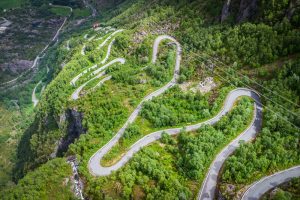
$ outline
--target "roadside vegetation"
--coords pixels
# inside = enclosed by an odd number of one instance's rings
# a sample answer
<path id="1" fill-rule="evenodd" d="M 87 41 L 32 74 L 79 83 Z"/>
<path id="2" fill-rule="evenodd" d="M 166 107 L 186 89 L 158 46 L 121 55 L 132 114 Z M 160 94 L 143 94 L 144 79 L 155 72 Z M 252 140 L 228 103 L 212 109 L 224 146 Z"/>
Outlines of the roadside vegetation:
<path id="1" fill-rule="evenodd" d="M 238 101 L 236 105 L 229 114 L 224 117 L 217 123 L 213 126 L 207 125 L 192 133 L 187 133 L 183 130 L 181 134 L 176 137 L 172 137 L 164 134 L 161 140 L 156 142 L 135 155 L 133 159 L 123 168 L 110 176 L 96 179 L 90 178 L 87 180 L 91 182 L 86 190 L 91 197 L 96 198 L 104 197 L 104 198 L 127 199 L 132 198 L 137 199 L 141 198 L 156 199 L 172 199 L 177 197 L 181 197 L 185 199 L 192 199 L 197 195 L 198 190 L 211 162 L 222 148 L 243 131 L 250 124 L 253 114 L 253 106 L 252 101 L 247 98 L 243 98 Z M 95 189 L 96 185 L 101 185 L 102 191 Z"/>
<path id="2" fill-rule="evenodd" d="M 76 199 L 73 194 L 71 189 L 72 185 L 70 178 L 72 175 L 72 170 L 70 166 L 64 158 L 57 158 L 38 168 L 33 172 L 28 173 L 24 179 L 20 180 L 17 186 L 12 189 L 9 189 L 0 195 L 2 200 L 3 199 L 7 200 L 18 199 Z"/>
<path id="3" fill-rule="evenodd" d="M 145 148 L 134 156 L 124 167 L 107 177 L 93 177 L 88 170 L 87 165 L 91 156 L 111 139 L 144 97 L 169 82 L 173 74 L 175 58 L 175 46 L 167 41 L 161 43 L 157 64 L 151 64 L 153 42 L 157 35 L 168 34 L 174 36 L 183 46 L 180 83 L 192 82 L 198 84 L 208 76 L 212 76 L 217 87 L 205 94 L 199 92 L 195 93 L 175 87 L 151 101 L 145 103 L 141 113 L 135 122 L 131 124 L 118 144 L 102 161 L 107 165 L 113 164 L 133 143 L 151 132 L 171 127 L 181 127 L 206 120 L 214 116 L 220 109 L 228 92 L 235 87 L 245 87 L 249 85 L 268 97 L 262 97 L 266 109 L 264 110 L 263 129 L 256 140 L 248 144 L 243 144 L 225 163 L 220 179 L 221 194 L 228 199 L 232 199 L 238 191 L 258 178 L 284 168 L 299 164 L 299 130 L 290 123 L 300 126 L 299 115 L 299 58 L 288 56 L 300 54 L 300 36 L 298 20 L 281 17 L 279 10 L 286 5 L 281 0 L 271 5 L 263 0 L 262 10 L 258 18 L 245 23 L 236 24 L 233 18 L 222 24 L 218 23 L 218 17 L 223 5 L 223 1 L 159 1 L 129 0 L 110 10 L 104 10 L 96 20 L 90 20 L 67 35 L 63 35 L 62 41 L 48 51 L 41 63 L 39 72 L 29 84 L 6 91 L 0 91 L 0 100 L 8 107 L 11 99 L 18 99 L 21 107 L 32 109 L 30 95 L 34 86 L 41 80 L 47 85 L 31 120 L 20 140 L 14 166 L 14 180 L 19 182 L 15 188 L 5 191 L 21 199 L 32 193 L 41 199 L 48 196 L 59 199 L 70 199 L 69 183 L 64 184 L 66 179 L 71 173 L 64 159 L 52 159 L 60 139 L 73 132 L 68 131 L 69 120 L 66 116 L 66 110 L 71 109 L 83 115 L 82 124 L 87 131 L 79 136 L 63 156 L 75 155 L 79 163 L 79 173 L 85 184 L 84 193 L 92 199 L 194 199 L 200 188 L 211 163 L 220 150 L 247 128 L 253 116 L 253 102 L 247 98 L 242 98 L 236 103 L 235 107 L 214 126 L 204 126 L 194 133 L 183 132 L 174 138 L 164 134 L 161 140 Z M 84 75 L 73 87 L 70 82 L 73 78 L 86 69 L 101 62 L 106 55 L 108 44 L 115 39 L 109 61 L 118 58 L 127 59 L 124 65 L 118 64 L 108 67 L 106 73 L 113 77 L 92 93 L 86 91 L 98 82 L 91 82 L 83 91 L 80 98 L 74 102 L 70 97 L 76 88 L 90 78 L 89 74 Z M 100 21 L 101 25 L 126 29 L 112 38 L 102 49 L 96 49 L 112 31 L 91 30 L 91 23 Z M 269 71 L 264 68 L 265 64 L 275 62 L 283 57 L 287 57 L 288 62 Z M 78 5 L 74 7 L 74 19 L 90 15 Z M 260 72 L 249 79 L 240 75 L 240 71 L 249 75 L 254 71 Z M 7 141 L 9 129 L 0 139 L 3 144 Z M 66 10 L 54 9 L 54 13 L 64 16 Z M 273 92 L 288 98 L 294 103 L 288 103 Z M 256 80 L 269 90 L 259 87 L 251 80 Z M 206 70 L 213 62 L 215 71 Z M 234 190 L 228 192 L 228 185 L 234 185 Z M 80 54 L 85 44 L 85 55 Z M 50 70 L 49 74 L 45 73 L 47 66 Z M 88 41 L 94 35 L 96 40 Z M 66 50 L 69 43 L 70 50 Z"/>
<path id="4" fill-rule="evenodd" d="M 293 62 L 289 62 L 282 66 L 282 68 L 277 71 L 273 79 L 262 82 L 265 88 L 264 93 L 269 99 L 265 99 L 265 104 L 266 108 L 263 115 L 264 124 L 261 132 L 253 143 L 244 144 L 226 161 L 221 178 L 220 186 L 223 193 L 229 200 L 234 194 L 245 186 L 259 179 L 267 174 L 271 174 L 274 172 L 289 168 L 295 165 L 299 165 L 300 157 L 299 142 L 300 130 L 294 126 L 300 126 L 299 112 L 300 112 L 298 104 L 300 92 L 298 87 L 299 83 L 300 69 L 300 60 L 298 59 Z M 227 192 L 228 185 L 234 185 L 234 191 Z M 278 95 L 274 95 L 274 93 L 282 95 L 291 101 L 290 103 Z"/>
<path id="5" fill-rule="evenodd" d="M 190 91 L 183 91 L 177 86 L 176 86 L 160 96 L 155 98 L 151 101 L 145 102 L 139 116 L 133 124 L 131 124 L 117 144 L 106 154 L 101 163 L 105 166 L 113 165 L 130 147 L 132 145 L 144 136 L 153 132 L 169 128 L 180 127 L 198 123 L 209 119 L 216 115 L 221 109 L 229 91 L 233 89 L 232 87 L 224 87 L 218 90 L 218 94 L 216 95 L 217 89 L 208 94 L 202 95 L 200 92 L 194 93 Z"/>
<path id="6" fill-rule="evenodd" d="M 275 189 L 269 192 L 262 197 L 262 200 L 296 200 L 300 198 L 300 178 L 295 178 L 290 181 L 281 185 Z"/>

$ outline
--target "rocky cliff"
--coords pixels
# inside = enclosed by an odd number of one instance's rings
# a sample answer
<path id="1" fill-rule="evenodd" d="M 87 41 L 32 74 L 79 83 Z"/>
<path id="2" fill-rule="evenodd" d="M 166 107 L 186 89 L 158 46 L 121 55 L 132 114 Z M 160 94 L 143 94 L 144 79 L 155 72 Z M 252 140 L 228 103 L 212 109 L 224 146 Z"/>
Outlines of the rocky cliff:
<path id="1" fill-rule="evenodd" d="M 248 20 L 250 20 L 255 16 L 257 15 L 258 11 L 258 1 L 260 0 L 225 0 L 222 11 L 221 16 L 221 22 L 223 22 L 231 15 L 233 15 L 238 23 Z"/>
<path id="2" fill-rule="evenodd" d="M 244 21 L 253 19 L 258 13 L 258 0 L 241 0 L 239 9 L 239 13 L 237 18 L 237 22 L 239 22 L 239 23 Z"/>
<path id="3" fill-rule="evenodd" d="M 86 129 L 83 127 L 82 122 L 83 118 L 83 114 L 78 112 L 77 111 L 72 109 L 68 109 L 65 114 L 66 119 L 68 123 L 67 132 L 67 133 L 64 138 L 61 139 L 58 145 L 57 151 L 56 155 L 61 156 L 67 151 L 70 144 L 74 143 L 75 139 L 79 138 L 80 135 L 86 133 Z"/>
<path id="4" fill-rule="evenodd" d="M 220 17 L 220 21 L 223 22 L 227 20 L 230 15 L 237 23 L 241 23 L 241 22 L 258 20 L 275 21 L 281 20 L 285 17 L 291 20 L 295 13 L 299 11 L 300 7 L 300 0 L 290 0 L 285 2 L 281 1 L 277 1 L 273 2 L 258 0 L 224 0 L 222 12 Z"/>

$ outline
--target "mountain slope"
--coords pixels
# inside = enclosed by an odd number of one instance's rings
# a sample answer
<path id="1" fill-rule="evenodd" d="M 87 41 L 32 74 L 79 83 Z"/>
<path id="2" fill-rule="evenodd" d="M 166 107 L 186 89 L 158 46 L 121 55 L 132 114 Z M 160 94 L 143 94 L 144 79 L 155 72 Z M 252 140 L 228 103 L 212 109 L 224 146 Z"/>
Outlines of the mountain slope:
<path id="1" fill-rule="evenodd" d="M 151 132 L 165 128 L 185 126 L 212 117 L 221 107 L 227 93 L 234 87 L 245 87 L 249 85 L 263 94 L 263 103 L 279 112 L 272 104 L 280 102 L 273 94 L 266 91 L 251 80 L 259 82 L 264 79 L 266 85 L 271 85 L 275 73 L 293 73 L 278 81 L 283 82 L 289 80 L 290 87 L 283 87 L 289 91 L 283 94 L 293 100 L 293 104 L 299 104 L 299 95 L 292 76 L 298 76 L 297 67 L 300 43 L 299 30 L 293 20 L 286 19 L 276 12 L 273 17 L 269 17 L 271 11 L 265 8 L 269 4 L 256 5 L 261 8 L 254 18 L 244 18 L 253 21 L 241 24 L 235 24 L 236 19 L 227 19 L 226 23 L 219 23 L 224 1 L 157 1 L 129 0 L 124 2 L 115 1 L 103 7 L 100 18 L 87 22 L 100 21 L 105 28 L 94 30 L 84 27 L 71 33 L 49 54 L 45 66 L 54 60 L 56 65 L 64 60 L 63 70 L 56 66 L 55 77 L 45 90 L 37 107 L 35 120 L 25 133 L 20 143 L 18 153 L 18 163 L 15 168 L 15 178 L 19 179 L 27 173 L 56 156 L 76 155 L 79 162 L 79 173 L 85 184 L 84 193 L 92 199 L 112 198 L 116 199 L 133 198 L 157 198 L 162 199 L 179 197 L 183 199 L 194 198 L 197 194 L 210 163 L 221 148 L 247 127 L 251 115 L 252 103 L 243 99 L 237 102 L 236 107 L 215 126 L 209 126 L 192 133 L 182 133 L 176 138 L 167 137 L 151 145 L 135 155 L 126 166 L 107 177 L 96 178 L 91 175 L 87 167 L 90 157 L 100 148 L 107 143 L 122 126 L 144 97 L 171 81 L 175 60 L 175 49 L 172 43 L 166 41 L 161 44 L 157 63 L 151 64 L 152 46 L 156 37 L 163 34 L 173 35 L 182 46 L 181 72 L 178 80 L 183 85 L 173 89 L 147 104 L 138 117 L 136 123 L 129 127 L 124 136 L 104 161 L 109 165 L 115 163 L 134 141 Z M 292 152 L 291 162 L 268 165 L 260 175 L 281 168 L 299 163 L 297 147 L 292 145 L 287 151 L 278 151 L 278 156 L 283 159 Z M 295 66 L 287 71 L 279 71 L 279 67 L 274 67 L 269 71 L 264 66 L 290 54 Z M 206 93 L 201 92 L 197 87 L 207 76 L 212 76 L 215 86 Z M 283 122 L 267 113 L 263 120 L 270 121 L 275 120 L 274 124 Z M 227 177 L 229 169 L 225 168 L 224 175 L 228 183 L 235 182 L 238 178 Z M 298 118 L 289 116 L 287 120 L 292 123 L 299 124 Z M 297 128 L 281 126 L 288 132 L 298 132 Z M 289 6 L 278 3 L 278 8 L 282 13 Z M 122 61 L 102 68 L 104 64 L 114 60 Z M 299 112 L 299 108 L 283 104 L 294 112 Z M 217 69 L 212 74 L 205 66 L 213 66 Z M 80 89 L 75 101 L 71 97 L 78 88 Z M 296 141 L 297 135 L 289 134 L 290 141 Z M 251 81 L 238 73 L 250 74 Z M 266 144 L 260 144 L 268 151 L 273 149 Z M 271 124 L 264 123 L 264 134 Z M 252 175 L 258 172 L 259 168 L 252 168 Z M 235 166 L 234 159 L 230 158 L 228 162 Z M 233 7 L 230 14 L 237 15 Z M 215 60 L 220 58 L 224 65 Z M 243 2 L 232 1 L 235 5 Z M 272 162 L 272 157 L 268 157 L 268 162 Z M 77 81 L 73 82 L 75 77 L 80 77 Z M 241 149 L 250 147 L 243 145 Z M 239 174 L 237 171 L 229 174 Z M 115 33 L 121 29 L 125 31 Z M 261 138 L 254 145 L 260 142 Z"/>

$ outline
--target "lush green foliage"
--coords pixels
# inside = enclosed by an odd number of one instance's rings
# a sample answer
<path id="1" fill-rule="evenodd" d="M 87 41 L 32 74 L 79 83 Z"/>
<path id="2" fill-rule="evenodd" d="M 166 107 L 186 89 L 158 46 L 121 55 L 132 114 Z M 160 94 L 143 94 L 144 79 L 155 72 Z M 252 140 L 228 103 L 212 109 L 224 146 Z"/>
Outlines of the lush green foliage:
<path id="1" fill-rule="evenodd" d="M 253 115 L 253 108 L 251 100 L 247 98 L 242 98 L 228 115 L 224 117 L 214 126 L 205 126 L 201 128 L 195 133 L 187 133 L 183 131 L 177 139 L 171 137 L 163 133 L 161 141 L 165 144 L 156 143 L 144 149 L 135 155 L 133 159 L 124 168 L 107 178 L 101 178 L 90 183 L 87 190 L 88 194 L 94 198 L 103 198 L 126 199 L 132 198 L 139 199 L 191 199 L 197 194 L 200 184 L 211 162 L 222 147 L 228 143 L 247 127 Z M 95 189 L 96 185 L 101 185 L 102 191 Z"/>
<path id="2" fill-rule="evenodd" d="M 258 67 L 264 64 L 272 62 L 279 57 L 298 52 L 300 51 L 299 47 L 300 45 L 299 31 L 292 28 L 288 21 L 284 21 L 273 27 L 263 24 L 255 24 L 247 23 L 232 27 L 222 27 L 218 26 L 206 28 L 207 27 L 198 26 L 191 28 L 191 22 L 187 22 L 182 25 L 185 32 L 179 33 L 184 37 L 183 41 L 198 50 L 204 50 L 211 54 L 219 56 L 222 58 L 226 57 L 225 61 L 238 61 L 238 64 L 243 65 L 248 65 L 254 67 Z"/>
<path id="3" fill-rule="evenodd" d="M 253 114 L 253 110 L 251 107 L 252 102 L 248 99 L 243 98 L 237 107 L 232 110 L 229 114 L 221 119 L 214 127 L 208 126 L 204 126 L 197 131 L 199 133 L 195 136 L 193 135 L 181 134 L 178 139 L 179 145 L 179 154 L 177 158 L 177 164 L 181 172 L 191 179 L 196 179 L 203 178 L 203 174 L 213 160 L 218 150 L 232 139 L 236 137 L 238 133 L 242 132 L 245 128 L 251 121 L 251 115 Z"/>
<path id="4" fill-rule="evenodd" d="M 67 163 L 65 159 L 61 158 L 55 159 L 50 161 L 46 164 L 38 168 L 33 172 L 28 173 L 23 179 L 19 181 L 16 187 L 1 194 L 1 199 L 11 199 L 9 200 L 18 199 L 75 199 L 71 191 L 70 175 L 72 175 L 72 171 L 71 166 Z"/>
<path id="5" fill-rule="evenodd" d="M 16 177 L 20 178 L 29 171 L 48 161 L 60 138 L 67 134 L 67 123 L 64 119 L 64 109 L 72 108 L 84 114 L 83 126 L 89 131 L 72 144 L 67 154 L 75 154 L 80 162 L 79 172 L 86 182 L 85 194 L 95 199 L 111 198 L 116 199 L 142 198 L 157 199 L 186 199 L 194 197 L 210 163 L 219 150 L 244 129 L 252 116 L 250 101 L 243 99 L 232 112 L 213 127 L 205 126 L 196 133 L 183 133 L 176 139 L 164 134 L 161 143 L 147 147 L 133 158 L 129 164 L 109 177 L 97 179 L 91 176 L 86 166 L 91 155 L 111 139 L 143 97 L 163 85 L 171 79 L 174 63 L 174 49 L 165 43 L 161 45 L 159 62 L 154 65 L 150 63 L 153 42 L 156 35 L 169 34 L 175 37 L 183 46 L 183 55 L 180 82 L 193 80 L 197 82 L 207 75 L 201 61 L 209 62 L 207 54 L 218 58 L 227 63 L 235 62 L 236 70 L 257 67 L 274 61 L 281 57 L 299 52 L 299 32 L 294 23 L 290 23 L 268 9 L 269 2 L 263 1 L 266 14 L 272 23 L 264 24 L 247 23 L 236 25 L 225 24 L 221 25 L 211 23 L 216 21 L 224 2 L 220 0 L 215 2 L 195 0 L 174 1 L 166 0 L 158 1 L 128 0 L 112 10 L 101 12 L 102 18 L 97 20 L 116 27 L 128 29 L 123 33 L 118 35 L 114 44 L 110 60 L 119 57 L 126 58 L 126 64 L 109 67 L 106 72 L 112 76 L 112 80 L 107 82 L 100 88 L 76 101 L 70 101 L 70 96 L 75 88 L 69 84 L 71 79 L 85 69 L 95 64 L 99 64 L 105 55 L 107 46 L 99 50 L 95 49 L 107 36 L 79 27 L 74 34 L 65 37 L 58 48 L 51 49 L 43 61 L 42 66 L 49 66 L 51 70 L 48 78 L 43 79 L 45 83 L 55 78 L 47 87 L 38 107 L 36 120 L 25 133 L 19 146 Z M 263 134 L 254 144 L 243 145 L 225 166 L 224 180 L 230 183 L 247 183 L 253 177 L 261 176 L 274 170 L 295 164 L 299 156 L 297 148 L 299 133 L 285 122 L 267 110 L 265 113 Z M 225 95 L 218 89 L 210 98 L 197 94 L 181 94 L 169 92 L 151 102 L 146 103 L 142 115 L 148 123 L 143 127 L 132 124 L 126 131 L 122 141 L 127 148 L 132 142 L 153 129 L 171 126 L 183 125 L 210 117 L 217 111 L 222 102 L 222 98 L 218 102 L 211 103 L 216 95 L 220 96 Z M 270 89 L 279 93 L 286 91 L 288 98 L 299 99 L 299 78 L 294 68 L 279 75 L 284 77 L 272 82 Z M 10 99 L 20 95 L 22 102 L 30 102 L 30 95 L 22 88 L 12 92 L 7 92 L 0 96 L 8 105 Z M 299 124 L 297 117 L 287 116 L 280 107 L 275 107 L 265 101 L 271 108 L 277 110 L 291 122 Z M 89 42 L 83 39 L 84 34 L 104 36 L 102 40 Z M 278 1 L 275 12 L 286 6 L 286 2 Z M 81 10 L 74 9 L 74 18 L 81 17 Z M 31 90 L 42 75 L 38 74 L 35 82 L 27 86 Z M 82 56 L 79 51 L 86 44 L 86 56 Z M 65 48 L 67 39 L 70 43 L 71 50 L 68 52 Z M 233 71 L 233 77 L 238 78 L 231 83 L 238 83 L 240 78 Z M 89 79 L 87 74 L 78 83 L 78 85 Z M 52 181 L 52 174 L 41 172 L 40 177 L 46 177 L 42 174 L 47 174 Z M 36 193 L 34 184 L 27 190 Z M 16 194 L 23 190 L 21 186 L 17 186 Z M 34 1 L 39 4 L 48 3 L 48 1 Z M 292 156 L 287 162 L 282 158 Z M 62 183 L 51 182 L 58 187 Z M 42 190 L 41 195 L 50 195 Z M 63 69 L 60 67 L 62 63 L 66 64 Z M 56 172 L 62 174 L 63 168 Z M 88 15 L 86 9 L 82 15 Z M 222 81 L 215 77 L 216 82 Z M 261 91 L 271 96 L 267 91 Z M 144 133 L 144 127 L 149 128 Z M 50 191 L 60 191 L 59 188 Z M 286 86 L 293 89 L 288 91 Z M 245 171 L 252 176 L 245 175 Z M 91 87 L 95 82 L 86 87 Z M 279 102 L 283 100 L 273 99 Z M 33 176 L 30 172 L 29 177 Z"/>
<path id="6" fill-rule="evenodd" d="M 128 129 L 117 144 L 106 154 L 101 162 L 104 165 L 110 165 L 120 158 L 121 155 L 128 150 L 128 148 L 142 137 L 155 131 L 171 127 L 182 127 L 186 125 L 203 121 L 215 115 L 221 108 L 228 92 L 233 88 L 227 87 L 223 87 L 219 92 L 218 97 L 214 95 L 214 92 L 204 95 L 198 92 L 196 94 L 190 91 L 184 92 L 177 85 L 160 96 L 155 98 L 151 101 L 144 103 L 140 116 L 137 119 Z"/>
<path id="7" fill-rule="evenodd" d="M 273 192 L 269 192 L 263 196 L 262 200 L 296 200 L 300 198 L 300 178 L 295 178 L 290 181 L 286 183 L 285 183 L 277 188 L 276 189 L 275 194 L 270 194 Z"/>
<path id="8" fill-rule="evenodd" d="M 180 124 L 185 124 L 199 121 L 205 119 L 212 116 L 217 113 L 222 105 L 222 103 L 226 96 L 229 88 L 224 88 L 217 99 L 213 104 L 210 104 L 212 94 L 204 95 L 199 92 L 195 94 L 191 91 L 187 92 L 183 92 L 178 86 L 166 92 L 163 96 L 158 97 L 151 101 L 145 103 L 141 112 L 141 116 L 150 122 L 154 128 L 174 126 L 178 126 Z"/>
<path id="9" fill-rule="evenodd" d="M 20 7 L 26 3 L 26 1 L 24 0 L 2 0 L 0 3 L 0 11 L 1 13 L 2 9 L 7 9 Z"/>
<path id="10" fill-rule="evenodd" d="M 0 117 L 1 122 L 0 131 L 0 150 L 1 154 L 0 167 L 0 193 L 6 187 L 13 185 L 12 178 L 13 176 L 12 171 L 16 158 L 16 152 L 17 146 L 20 136 L 26 128 L 31 123 L 32 117 L 30 117 L 33 113 L 31 109 L 22 109 L 21 111 L 17 103 L 17 102 L 11 102 L 10 107 L 7 108 L 4 104 L 0 104 L 0 113 L 1 113 Z"/>
<path id="11" fill-rule="evenodd" d="M 75 102 L 70 100 L 70 96 L 75 89 L 69 82 L 79 73 L 85 69 L 101 61 L 106 54 L 103 49 L 99 50 L 92 48 L 88 50 L 86 56 L 82 56 L 80 53 L 83 41 L 83 35 L 81 34 L 70 40 L 71 51 L 66 53 L 65 47 L 61 45 L 61 49 L 52 53 L 46 58 L 44 62 L 49 65 L 53 58 L 58 57 L 56 61 L 57 65 L 62 62 L 68 62 L 63 69 L 57 76 L 55 80 L 49 84 L 45 90 L 39 105 L 35 122 L 28 129 L 20 142 L 18 154 L 18 162 L 15 173 L 16 178 L 21 178 L 23 174 L 39 165 L 39 164 L 47 161 L 52 153 L 55 152 L 56 142 L 58 140 L 66 134 L 67 121 L 60 121 L 64 115 L 64 108 L 68 106 L 77 108 L 80 112 L 84 112 L 84 118 L 83 125 L 89 130 L 89 134 L 81 138 L 76 144 L 72 146 L 70 152 L 85 156 L 86 161 L 91 153 L 99 147 L 99 140 L 101 141 L 100 145 L 104 145 L 111 138 L 114 133 L 125 121 L 129 114 L 141 99 L 155 89 L 166 83 L 153 84 L 154 77 L 153 77 L 142 70 L 145 64 L 138 63 L 134 57 L 127 60 L 126 64 L 119 67 L 111 66 L 117 69 L 107 69 L 108 73 L 116 74 L 118 70 L 126 69 L 130 72 L 137 68 L 137 76 L 143 75 L 147 82 L 142 84 L 135 82 L 129 85 L 122 79 L 115 75 L 112 81 L 108 82 L 100 88 Z M 110 59 L 125 56 L 119 53 L 124 50 L 121 44 L 126 43 L 127 38 L 123 37 L 125 41 L 116 43 L 113 47 L 112 54 Z M 168 49 L 162 45 L 161 48 L 161 56 L 168 56 Z M 171 71 L 173 71 L 173 67 L 171 66 L 165 70 L 168 75 L 166 81 L 170 80 Z M 101 40 L 89 42 L 95 47 L 102 43 L 106 36 Z M 99 37 L 104 36 L 103 32 L 97 33 L 90 31 L 89 34 Z M 81 85 L 88 75 L 86 75 L 77 83 Z M 163 62 L 158 61 L 158 65 L 163 65 Z M 104 48 L 106 49 L 110 40 Z M 58 74 L 58 69 L 54 74 Z M 125 33 L 130 35 L 130 32 Z M 138 48 L 138 46 L 133 47 Z"/>
<path id="12" fill-rule="evenodd" d="M 66 16 L 70 15 L 70 9 L 66 7 L 62 7 L 56 6 L 51 8 L 50 7 L 51 12 L 52 12 L 57 15 L 62 16 Z"/>
<path id="13" fill-rule="evenodd" d="M 83 9 L 85 8 L 77 8 L 73 10 L 73 14 L 75 19 L 79 18 L 83 18 L 89 16 L 90 16 L 91 13 L 89 9 L 87 8 Z"/>
<path id="14" fill-rule="evenodd" d="M 300 126 L 299 111 L 300 113 L 299 107 L 294 105 L 299 103 L 299 80 L 300 70 L 299 59 L 293 63 L 286 64 L 277 74 L 277 78 L 265 82 L 264 85 L 267 88 L 264 92 L 269 98 L 265 100 L 267 106 L 264 112 L 264 124 L 263 129 L 254 143 L 244 144 L 226 161 L 221 181 L 221 185 L 224 191 L 226 184 L 238 184 L 242 185 L 247 184 L 265 175 L 265 174 L 287 168 L 294 165 L 298 165 L 300 160 L 299 139 L 300 130 L 294 126 Z M 284 96 L 289 99 L 295 102 L 291 103 L 279 96 L 279 94 Z"/>

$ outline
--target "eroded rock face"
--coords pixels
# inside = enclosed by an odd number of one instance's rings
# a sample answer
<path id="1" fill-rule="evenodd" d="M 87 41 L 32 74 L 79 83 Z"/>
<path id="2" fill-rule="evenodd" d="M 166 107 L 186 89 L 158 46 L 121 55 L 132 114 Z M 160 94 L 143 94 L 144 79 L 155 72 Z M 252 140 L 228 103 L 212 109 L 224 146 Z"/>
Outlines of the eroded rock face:
<path id="1" fill-rule="evenodd" d="M 292 17 L 297 7 L 299 8 L 300 6 L 300 0 L 290 0 L 288 9 L 287 9 L 286 13 L 286 17 L 290 20 Z"/>
<path id="2" fill-rule="evenodd" d="M 222 9 L 221 20 L 221 22 L 224 22 L 230 14 L 230 11 L 229 13 L 230 8 L 231 0 L 225 0 L 225 2 Z"/>
<path id="3" fill-rule="evenodd" d="M 222 11 L 220 20 L 223 22 L 231 15 L 237 16 L 236 19 L 237 22 L 240 23 L 244 21 L 253 19 L 254 17 L 258 15 L 258 6 L 259 0 L 225 0 L 224 3 Z"/>
<path id="4" fill-rule="evenodd" d="M 257 14 L 258 8 L 258 0 L 241 0 L 240 5 L 239 12 L 239 16 L 238 14 L 237 20 L 239 23 L 244 21 L 247 20 L 251 19 Z"/>
<path id="5" fill-rule="evenodd" d="M 58 145 L 57 152 L 57 156 L 61 156 L 67 151 L 70 144 L 74 143 L 75 139 L 79 138 L 80 135 L 86 133 L 86 129 L 83 127 L 82 122 L 83 118 L 83 114 L 77 111 L 72 109 L 68 109 L 65 114 L 66 120 L 68 123 L 67 129 L 67 133 L 64 138 L 61 139 Z"/>
<path id="6" fill-rule="evenodd" d="M 29 68 L 33 65 L 33 61 L 25 60 L 21 60 L 15 59 L 8 63 L 0 64 L 0 67 L 1 71 L 10 71 L 12 73 L 16 74 L 20 73 Z"/>

